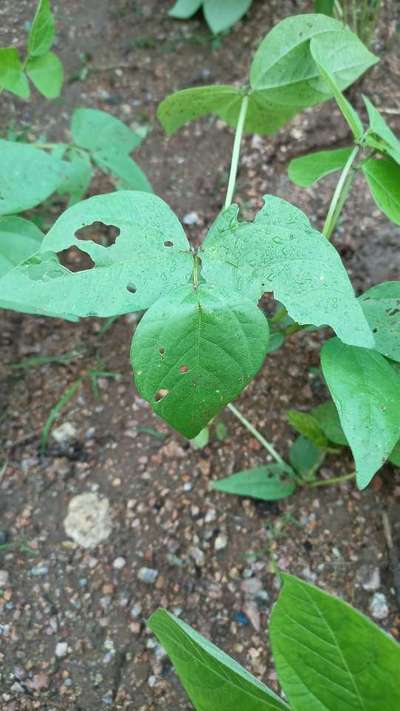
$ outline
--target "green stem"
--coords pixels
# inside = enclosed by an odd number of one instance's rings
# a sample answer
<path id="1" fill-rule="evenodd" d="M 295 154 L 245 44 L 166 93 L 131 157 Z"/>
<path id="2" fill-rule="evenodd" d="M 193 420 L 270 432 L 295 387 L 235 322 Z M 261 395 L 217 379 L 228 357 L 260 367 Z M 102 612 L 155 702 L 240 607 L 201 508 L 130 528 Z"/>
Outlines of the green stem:
<path id="1" fill-rule="evenodd" d="M 230 403 L 227 406 L 228 408 L 246 428 L 260 443 L 270 454 L 275 460 L 279 464 L 285 467 L 288 466 L 274 448 L 261 434 L 242 414 L 235 406 Z"/>
<path id="2" fill-rule="evenodd" d="M 225 203 L 225 209 L 229 207 L 232 202 L 236 181 L 239 160 L 241 140 L 242 136 L 248 107 L 249 97 L 244 95 L 242 101 L 237 124 L 234 141 L 232 155 L 230 171 Z"/>
<path id="3" fill-rule="evenodd" d="M 350 192 L 355 175 L 356 172 L 353 167 L 353 164 L 359 152 L 361 147 L 360 145 L 355 145 L 347 161 L 342 172 L 334 193 L 325 222 L 322 232 L 327 239 L 330 240 L 346 200 Z"/>
<path id="4" fill-rule="evenodd" d="M 320 480 L 306 484 L 306 486 L 311 488 L 327 486 L 339 484 L 347 480 L 354 479 L 356 475 L 355 472 L 354 472 L 336 477 L 324 480 Z"/>

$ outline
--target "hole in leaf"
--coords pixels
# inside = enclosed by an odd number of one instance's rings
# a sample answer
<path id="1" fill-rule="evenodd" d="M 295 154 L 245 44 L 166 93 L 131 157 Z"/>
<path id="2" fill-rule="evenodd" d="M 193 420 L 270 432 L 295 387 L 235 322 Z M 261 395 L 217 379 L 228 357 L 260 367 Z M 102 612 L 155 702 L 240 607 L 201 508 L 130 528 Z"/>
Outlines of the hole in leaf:
<path id="1" fill-rule="evenodd" d="M 156 402 L 160 402 L 162 400 L 168 395 L 169 391 L 169 390 L 165 388 L 161 388 L 156 392 L 154 397 Z"/>
<path id="2" fill-rule="evenodd" d="M 164 246 L 167 247 L 172 247 L 174 246 L 172 241 L 170 240 L 168 240 L 164 242 Z"/>
<path id="3" fill-rule="evenodd" d="M 95 264 L 89 255 L 82 251 L 74 246 L 58 253 L 58 257 L 61 265 L 73 272 L 77 272 L 92 269 L 95 265 Z"/>
<path id="4" fill-rule="evenodd" d="M 159 352 L 161 356 L 164 356 L 165 354 L 165 348 L 161 347 L 160 346 Z"/>
<path id="5" fill-rule="evenodd" d="M 135 294 L 137 291 L 137 287 L 131 282 L 129 282 L 126 287 L 129 293 Z"/>
<path id="6" fill-rule="evenodd" d="M 372 329 L 373 334 L 374 333 L 377 333 L 379 331 L 377 330 L 379 329 L 376 328 Z"/>
<path id="7" fill-rule="evenodd" d="M 180 373 L 187 373 L 189 371 L 189 367 L 186 365 L 181 365 L 179 368 Z"/>
<path id="8" fill-rule="evenodd" d="M 106 247 L 112 246 L 115 242 L 120 233 L 120 229 L 114 225 L 107 225 L 101 222 L 96 221 L 89 225 L 85 226 L 79 229 L 74 233 L 78 240 L 91 241 Z"/>

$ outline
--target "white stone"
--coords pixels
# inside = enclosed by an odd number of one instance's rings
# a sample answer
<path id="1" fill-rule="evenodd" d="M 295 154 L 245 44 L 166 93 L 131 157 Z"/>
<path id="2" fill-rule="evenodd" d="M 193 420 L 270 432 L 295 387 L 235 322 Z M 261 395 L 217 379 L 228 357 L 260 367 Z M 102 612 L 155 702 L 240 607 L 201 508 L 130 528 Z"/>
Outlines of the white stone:
<path id="1" fill-rule="evenodd" d="M 66 534 L 83 547 L 88 549 L 96 547 L 99 543 L 107 539 L 110 535 L 112 529 L 112 525 L 109 501 L 105 498 L 100 498 L 96 493 L 85 493 L 72 498 L 68 507 L 68 513 L 64 521 L 64 525 Z"/>
<path id="2" fill-rule="evenodd" d="M 183 218 L 183 223 L 187 225 L 191 225 L 198 224 L 199 222 L 199 217 L 197 213 L 193 211 L 194 212 L 187 213 Z"/>
<path id="3" fill-rule="evenodd" d="M 138 579 L 147 584 L 154 584 L 159 574 L 157 570 L 145 567 L 142 567 L 138 572 Z"/>
<path id="4" fill-rule="evenodd" d="M 68 644 L 65 642 L 58 642 L 55 649 L 55 653 L 56 657 L 61 658 L 65 657 L 67 655 L 68 651 Z"/>
<path id="5" fill-rule="evenodd" d="M 376 592 L 373 596 L 370 602 L 369 609 L 373 618 L 379 620 L 383 620 L 388 616 L 389 612 L 389 608 L 387 603 L 386 596 L 382 593 Z"/>
<path id="6" fill-rule="evenodd" d="M 63 444 L 72 440 L 76 439 L 77 435 L 77 431 L 75 427 L 72 423 L 66 422 L 55 428 L 52 432 L 52 436 L 55 441 L 60 444 Z"/>
<path id="7" fill-rule="evenodd" d="M 225 549 L 228 543 L 228 539 L 226 535 L 224 534 L 219 534 L 216 538 L 214 544 L 214 548 L 217 552 L 218 551 Z"/>
<path id="8" fill-rule="evenodd" d="M 9 581 L 9 575 L 8 571 L 4 570 L 0 570 L 0 588 L 6 587 Z"/>
<path id="9" fill-rule="evenodd" d="M 125 558 L 121 557 L 117 557 L 113 562 L 113 568 L 117 570 L 121 570 L 126 564 L 126 562 Z"/>

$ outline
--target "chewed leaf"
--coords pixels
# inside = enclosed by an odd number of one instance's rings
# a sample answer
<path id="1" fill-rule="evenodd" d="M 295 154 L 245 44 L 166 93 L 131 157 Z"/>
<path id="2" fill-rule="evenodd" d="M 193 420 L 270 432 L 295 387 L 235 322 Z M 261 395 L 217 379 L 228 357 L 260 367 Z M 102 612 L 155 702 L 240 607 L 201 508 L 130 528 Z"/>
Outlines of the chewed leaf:
<path id="1" fill-rule="evenodd" d="M 194 438 L 223 407 L 237 396 L 255 375 L 261 366 L 266 352 L 269 332 L 267 320 L 257 306 L 241 295 L 228 290 L 224 291 L 202 284 L 196 288 L 191 284 L 172 291 L 154 303 L 139 323 L 133 339 L 131 357 L 136 383 L 140 394 L 151 403 L 153 410 L 187 438 Z"/>
<path id="2" fill-rule="evenodd" d="M 204 277 L 209 283 L 238 291 L 256 302 L 264 292 L 273 292 L 276 299 L 285 305 L 291 317 L 300 324 L 330 325 L 345 343 L 373 348 L 374 342 L 372 334 L 338 253 L 322 234 L 312 228 L 306 216 L 299 209 L 280 199 L 272 196 L 264 196 L 265 204 L 252 223 L 238 222 L 238 207 L 234 205 L 220 214 L 207 235 L 201 251 Z"/>
<path id="3" fill-rule="evenodd" d="M 191 275 L 193 260 L 185 234 L 176 216 L 160 198 L 147 193 L 122 191 L 114 193 L 96 196 L 72 206 L 60 216 L 43 241 L 37 259 L 42 265 L 38 274 L 38 264 L 26 263 L 9 272 L 2 282 L 2 298 L 29 303 L 46 314 L 50 306 L 53 311 L 67 311 L 77 316 L 113 316 L 147 308 L 164 293 L 187 282 Z M 93 262 L 93 268 L 73 272 L 45 260 L 48 253 L 54 255 L 72 247 L 89 256 Z M 81 239 L 77 231 L 96 222 L 115 226 L 119 232 L 114 244 L 107 246 L 88 240 Z"/>

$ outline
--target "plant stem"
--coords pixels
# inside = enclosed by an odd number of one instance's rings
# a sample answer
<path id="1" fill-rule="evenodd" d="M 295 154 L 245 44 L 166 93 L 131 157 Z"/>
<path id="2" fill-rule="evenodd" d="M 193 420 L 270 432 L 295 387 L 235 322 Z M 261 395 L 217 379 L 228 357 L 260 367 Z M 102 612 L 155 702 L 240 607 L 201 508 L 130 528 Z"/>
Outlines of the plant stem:
<path id="1" fill-rule="evenodd" d="M 328 486 L 341 483 L 347 480 L 354 479 L 356 475 L 355 472 L 354 472 L 332 478 L 324 480 L 320 480 L 306 484 L 307 487 L 313 488 L 317 487 Z"/>
<path id="2" fill-rule="evenodd" d="M 249 97 L 244 95 L 242 101 L 237 124 L 234 141 L 232 155 L 230 171 L 225 203 L 225 209 L 229 207 L 232 202 L 236 181 L 238 166 L 240 151 L 241 140 L 248 107 Z"/>
<path id="3" fill-rule="evenodd" d="M 353 164 L 362 146 L 356 145 L 349 157 L 342 172 L 334 193 L 325 222 L 322 232 L 327 239 L 330 240 L 346 200 L 350 192 L 351 188 L 356 172 L 353 167 Z"/>
<path id="4" fill-rule="evenodd" d="M 275 460 L 279 464 L 286 467 L 288 466 L 274 448 L 261 434 L 242 414 L 235 406 L 230 403 L 227 406 L 228 408 L 247 429 L 262 445 L 270 454 Z"/>

